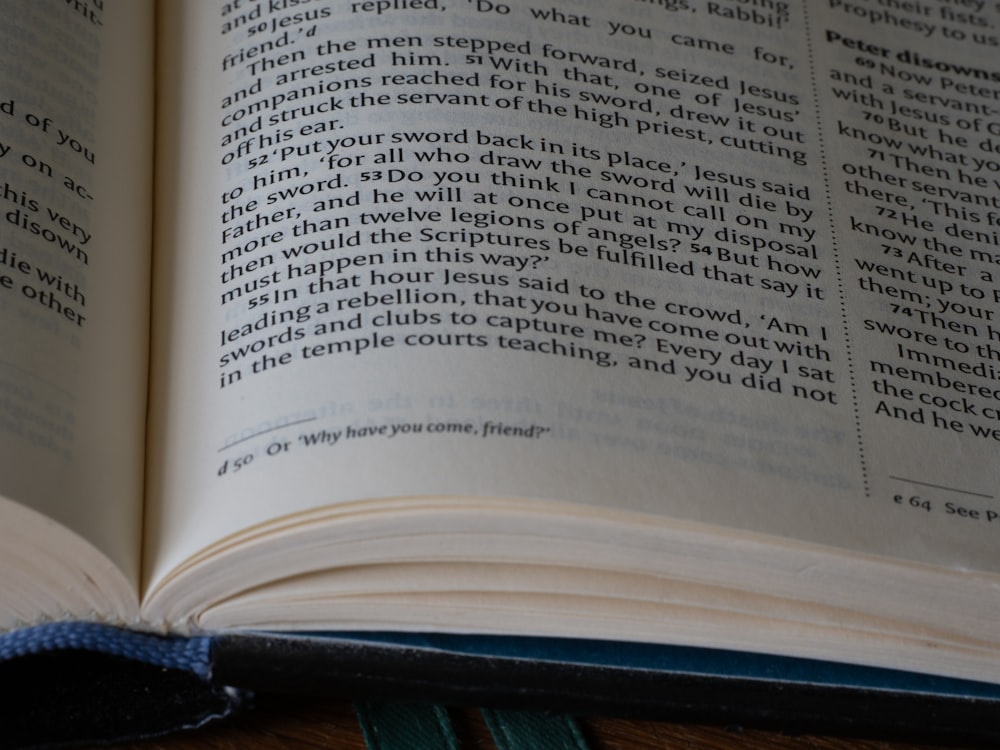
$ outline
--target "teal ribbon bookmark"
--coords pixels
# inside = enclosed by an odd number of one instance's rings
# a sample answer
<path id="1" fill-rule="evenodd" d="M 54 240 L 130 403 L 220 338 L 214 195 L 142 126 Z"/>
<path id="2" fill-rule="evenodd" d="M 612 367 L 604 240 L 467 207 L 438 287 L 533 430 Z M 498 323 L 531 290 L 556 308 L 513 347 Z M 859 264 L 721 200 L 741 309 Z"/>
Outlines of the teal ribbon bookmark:
<path id="1" fill-rule="evenodd" d="M 368 750 L 459 750 L 459 743 L 446 709 L 442 706 L 418 704 L 389 704 L 369 702 L 355 702 L 354 707 Z"/>
<path id="2" fill-rule="evenodd" d="M 491 709 L 481 709 L 482 715 L 490 731 L 499 750 L 588 750 L 588 746 L 583 734 L 577 723 L 572 717 L 528 711 L 503 711 Z"/>
<path id="3" fill-rule="evenodd" d="M 446 708 L 436 705 L 412 704 L 389 704 L 373 702 L 355 702 L 354 707 L 368 750 L 459 750 L 460 745 Z M 576 721 L 568 716 L 544 714 L 540 712 L 481 709 L 482 716 L 493 738 L 498 750 L 588 750 L 588 745 Z"/>

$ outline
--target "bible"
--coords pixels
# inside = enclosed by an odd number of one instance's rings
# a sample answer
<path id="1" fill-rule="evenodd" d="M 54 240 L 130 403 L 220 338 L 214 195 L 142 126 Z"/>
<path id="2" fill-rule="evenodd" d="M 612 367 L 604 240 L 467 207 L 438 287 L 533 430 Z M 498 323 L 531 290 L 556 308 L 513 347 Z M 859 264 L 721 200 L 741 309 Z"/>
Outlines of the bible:
<path id="1" fill-rule="evenodd" d="M 630 0 L 603 5 L 483 0 L 258 0 L 77 3 L 14 2 L 4 27 L 0 125 L 0 629 L 10 637 L 52 624 L 208 641 L 260 657 L 346 643 L 378 664 L 419 642 L 478 664 L 483 644 L 523 645 L 524 665 L 574 644 L 634 673 L 673 650 L 864 670 L 956 685 L 988 702 L 1000 699 L 1000 497 L 1000 65 L 997 9 L 986 3 L 917 2 L 897 7 L 767 0 Z M 613 699 L 594 686 L 588 708 Z M 541 692 L 561 706 L 557 679 Z"/>

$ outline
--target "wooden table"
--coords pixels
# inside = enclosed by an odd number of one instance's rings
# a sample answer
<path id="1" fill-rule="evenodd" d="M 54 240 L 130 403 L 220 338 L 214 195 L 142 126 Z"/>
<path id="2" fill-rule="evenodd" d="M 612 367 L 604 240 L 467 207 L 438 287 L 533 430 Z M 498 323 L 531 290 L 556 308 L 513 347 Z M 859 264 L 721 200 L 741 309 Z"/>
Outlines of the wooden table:
<path id="1" fill-rule="evenodd" d="M 111 750 L 281 750 L 296 749 L 364 750 L 365 744 L 350 702 L 327 699 L 280 696 L 260 696 L 256 710 L 240 717 L 195 731 L 146 742 L 115 745 Z M 930 750 L 941 746 L 933 745 L 813 736 L 789 736 L 765 731 L 589 717 L 580 721 L 592 750 L 771 750 Z M 453 721 L 463 749 L 486 750 L 495 746 L 478 712 L 464 709 L 453 712 Z"/>

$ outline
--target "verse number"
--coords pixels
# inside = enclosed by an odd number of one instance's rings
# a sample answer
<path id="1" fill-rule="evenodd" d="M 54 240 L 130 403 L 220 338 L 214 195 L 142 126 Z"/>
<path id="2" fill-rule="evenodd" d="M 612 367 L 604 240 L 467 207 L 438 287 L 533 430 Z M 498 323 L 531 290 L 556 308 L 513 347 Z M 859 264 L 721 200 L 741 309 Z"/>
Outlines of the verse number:
<path id="1" fill-rule="evenodd" d="M 254 453 L 248 453 L 237 458 L 225 460 L 217 472 L 217 476 L 221 477 L 227 474 L 236 473 L 241 469 L 250 465 L 254 458 Z"/>
<path id="2" fill-rule="evenodd" d="M 893 499 L 895 503 L 899 505 L 904 505 L 918 509 L 922 509 L 928 512 L 932 510 L 931 502 L 918 496 L 910 496 L 908 497 L 896 494 Z"/>

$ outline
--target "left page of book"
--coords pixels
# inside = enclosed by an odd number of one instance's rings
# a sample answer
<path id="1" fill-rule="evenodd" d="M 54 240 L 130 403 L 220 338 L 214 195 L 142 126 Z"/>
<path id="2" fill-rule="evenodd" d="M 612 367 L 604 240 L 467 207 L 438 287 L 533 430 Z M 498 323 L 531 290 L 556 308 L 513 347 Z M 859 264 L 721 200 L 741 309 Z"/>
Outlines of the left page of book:
<path id="1" fill-rule="evenodd" d="M 137 589 L 140 555 L 148 346 L 148 310 L 152 188 L 153 2 L 8 0 L 0 27 L 0 214 L 0 520 L 0 529 L 19 535 L 4 545 L 3 578 L 8 582 L 20 574 L 58 578 L 57 567 L 47 567 L 38 537 L 51 538 L 52 554 L 67 556 L 64 527 L 74 532 L 79 549 L 91 551 L 99 572 L 89 571 L 83 585 L 112 583 L 118 601 Z M 54 602 L 12 610 L 5 595 L 0 629 L 41 618 L 78 614 L 72 604 L 65 612 Z M 29 550 L 43 557 L 9 561 L 30 530 L 35 537 Z M 63 585 L 71 597 L 78 593 L 79 581 Z M 85 602 L 85 611 L 96 610 L 98 599 Z M 62 573 L 76 569 L 67 562 Z"/>

